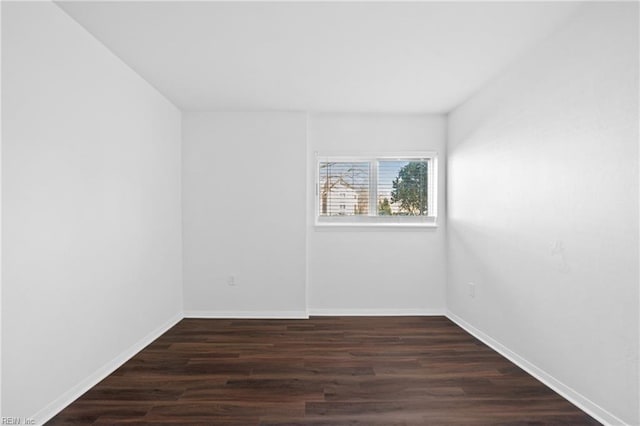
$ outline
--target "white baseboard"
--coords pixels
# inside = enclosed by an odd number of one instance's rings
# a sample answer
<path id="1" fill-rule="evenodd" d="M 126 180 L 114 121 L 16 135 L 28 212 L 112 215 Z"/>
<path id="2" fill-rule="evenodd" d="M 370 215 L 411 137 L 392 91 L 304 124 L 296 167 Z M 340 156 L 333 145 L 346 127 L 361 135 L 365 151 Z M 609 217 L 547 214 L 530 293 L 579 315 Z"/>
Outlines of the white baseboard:
<path id="1" fill-rule="evenodd" d="M 502 344 L 450 311 L 447 311 L 446 316 L 462 328 L 481 341 L 527 372 L 566 399 L 597 420 L 605 425 L 616 426 L 625 425 L 626 423 L 611 413 L 535 365 L 531 363 Z"/>
<path id="2" fill-rule="evenodd" d="M 315 308 L 307 310 L 310 316 L 445 316 L 445 309 L 417 309 L 413 308 L 393 309 L 343 309 L 321 308 Z"/>
<path id="3" fill-rule="evenodd" d="M 306 311 L 301 310 L 287 311 L 204 311 L 192 311 L 184 311 L 184 318 L 207 319 L 307 319 L 308 315 Z"/>
<path id="4" fill-rule="evenodd" d="M 151 332 L 86 378 L 50 403 L 31 417 L 39 425 L 41 425 L 53 417 L 95 385 L 109 375 L 144 348 L 163 334 L 180 321 L 183 317 L 182 313 L 180 312 L 169 319 L 162 325 Z"/>

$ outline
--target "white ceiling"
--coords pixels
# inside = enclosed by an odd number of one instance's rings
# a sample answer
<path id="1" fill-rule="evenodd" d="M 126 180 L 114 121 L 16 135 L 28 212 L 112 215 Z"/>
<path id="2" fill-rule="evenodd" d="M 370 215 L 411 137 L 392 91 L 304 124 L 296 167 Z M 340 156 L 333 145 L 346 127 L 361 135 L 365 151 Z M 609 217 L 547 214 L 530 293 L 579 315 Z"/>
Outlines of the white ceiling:
<path id="1" fill-rule="evenodd" d="M 561 25 L 578 8 L 578 3 L 567 2 L 274 2 L 57 2 L 63 9 L 180 108 L 187 110 L 275 110 L 389 112 L 448 112 L 484 85 L 511 61 Z"/>

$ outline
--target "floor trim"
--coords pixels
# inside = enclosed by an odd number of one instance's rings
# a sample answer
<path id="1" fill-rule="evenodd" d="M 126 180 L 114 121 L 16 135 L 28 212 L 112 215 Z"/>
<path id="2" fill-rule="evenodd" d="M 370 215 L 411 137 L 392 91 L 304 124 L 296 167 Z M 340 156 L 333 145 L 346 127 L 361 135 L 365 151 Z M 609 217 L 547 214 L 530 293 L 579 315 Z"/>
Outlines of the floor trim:
<path id="1" fill-rule="evenodd" d="M 320 309 L 309 309 L 308 312 L 309 316 L 445 316 L 445 310 L 441 309 L 416 309 L 412 308 L 400 309 L 347 309 L 318 308 Z"/>
<path id="2" fill-rule="evenodd" d="M 182 312 L 176 314 L 159 327 L 149 333 L 133 345 L 108 362 L 43 408 L 31 417 L 38 425 L 43 424 L 52 418 L 90 389 L 96 385 L 105 378 L 155 340 L 183 319 Z"/>
<path id="3" fill-rule="evenodd" d="M 452 321 L 472 335 L 530 374 L 573 404 L 597 420 L 605 425 L 617 426 L 626 424 L 625 422 L 562 382 L 516 353 L 487 334 L 473 326 L 457 315 L 447 309 L 446 316 Z"/>
<path id="4" fill-rule="evenodd" d="M 306 311 L 299 310 L 289 311 L 212 311 L 208 310 L 204 311 L 192 311 L 184 311 L 184 318 L 201 319 L 272 319 L 308 319 L 308 315 Z"/>

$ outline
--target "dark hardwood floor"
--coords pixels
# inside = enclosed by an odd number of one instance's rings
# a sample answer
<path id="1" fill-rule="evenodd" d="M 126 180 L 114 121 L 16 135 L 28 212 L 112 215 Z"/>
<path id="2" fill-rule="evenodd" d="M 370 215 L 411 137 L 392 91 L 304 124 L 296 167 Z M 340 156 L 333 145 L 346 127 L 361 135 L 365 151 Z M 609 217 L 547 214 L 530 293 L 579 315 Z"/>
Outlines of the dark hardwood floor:
<path id="1" fill-rule="evenodd" d="M 52 419 L 47 425 L 187 424 L 220 425 L 485 425 L 498 424 L 521 425 L 539 424 L 590 425 L 599 423 L 444 317 L 315 317 L 308 320 L 183 320 Z"/>

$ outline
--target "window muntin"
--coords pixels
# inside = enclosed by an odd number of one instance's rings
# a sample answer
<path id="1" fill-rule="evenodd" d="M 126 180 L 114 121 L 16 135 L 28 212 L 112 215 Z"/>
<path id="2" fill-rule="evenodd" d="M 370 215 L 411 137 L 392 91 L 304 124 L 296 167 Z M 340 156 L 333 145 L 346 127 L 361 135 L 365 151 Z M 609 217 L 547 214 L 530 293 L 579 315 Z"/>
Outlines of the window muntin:
<path id="1" fill-rule="evenodd" d="M 317 156 L 316 206 L 316 225 L 401 225 L 424 226 L 435 225 L 437 208 L 435 195 L 436 185 L 436 155 L 423 153 L 414 155 L 366 157 Z"/>

